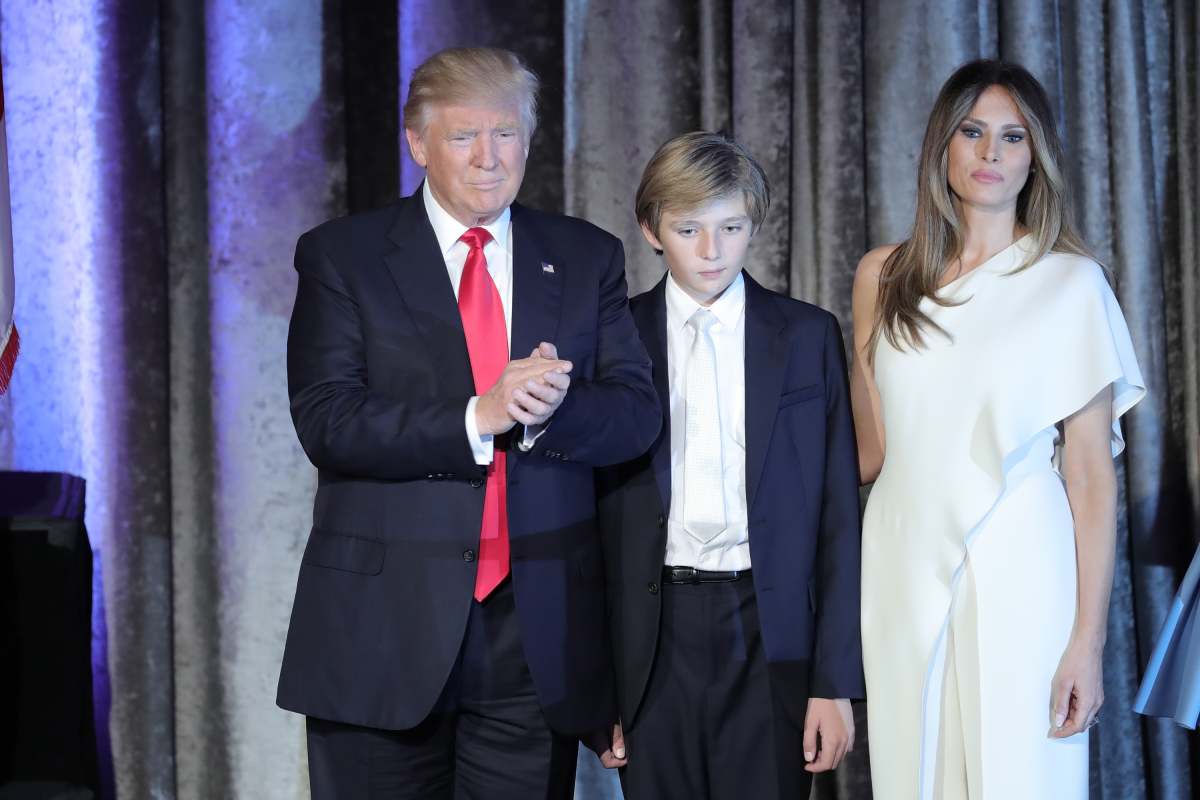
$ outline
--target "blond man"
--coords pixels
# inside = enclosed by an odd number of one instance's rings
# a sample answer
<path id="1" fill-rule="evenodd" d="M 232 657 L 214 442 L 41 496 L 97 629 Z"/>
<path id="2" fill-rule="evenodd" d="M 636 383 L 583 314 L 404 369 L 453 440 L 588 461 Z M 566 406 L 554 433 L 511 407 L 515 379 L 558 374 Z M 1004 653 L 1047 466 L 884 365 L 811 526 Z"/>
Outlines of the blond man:
<path id="1" fill-rule="evenodd" d="M 622 245 L 614 237 L 582 221 L 535 211 L 515 203 L 536 121 L 536 79 L 513 53 L 486 47 L 438 52 L 414 72 L 403 116 L 409 148 L 427 176 L 419 191 L 381 210 L 331 221 L 301 236 L 295 256 L 299 282 L 288 342 L 289 395 L 297 434 L 319 474 L 312 531 L 304 554 L 279 683 L 278 704 L 306 716 L 313 798 L 570 798 L 578 737 L 610 728 L 616 713 L 603 615 L 602 557 L 596 526 L 592 467 L 636 457 L 651 443 L 661 424 L 648 361 L 627 308 Z"/>
<path id="2" fill-rule="evenodd" d="M 738 143 L 721 134 L 695 132 L 667 141 L 649 161 L 636 195 L 636 213 L 647 242 L 664 259 L 667 273 L 657 286 L 631 301 L 635 323 L 654 363 L 654 382 L 664 414 L 663 430 L 646 455 L 602 472 L 600 506 L 621 725 L 613 734 L 627 758 L 621 776 L 627 800 L 808 798 L 812 774 L 834 768 L 854 742 L 850 699 L 863 696 L 859 628 L 859 527 L 857 459 L 840 329 L 830 313 L 767 290 L 742 271 L 769 204 L 768 183 L 759 165 Z"/>

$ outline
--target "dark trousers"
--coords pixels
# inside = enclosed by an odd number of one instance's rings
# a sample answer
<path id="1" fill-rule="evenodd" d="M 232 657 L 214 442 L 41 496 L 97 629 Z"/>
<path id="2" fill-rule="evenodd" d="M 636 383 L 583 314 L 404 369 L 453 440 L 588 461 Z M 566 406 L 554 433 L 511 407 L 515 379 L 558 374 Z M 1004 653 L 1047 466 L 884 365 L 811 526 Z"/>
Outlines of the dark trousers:
<path id="1" fill-rule="evenodd" d="M 307 725 L 310 782 L 312 800 L 369 800 L 411 798 L 426 800 L 559 800 L 570 800 L 573 790 L 578 741 L 555 734 L 546 725 L 523 653 L 511 582 L 506 582 L 481 604 L 473 602 L 461 654 L 434 712 L 416 728 L 400 731 L 366 728 L 308 717 Z"/>
<path id="2" fill-rule="evenodd" d="M 803 770 L 803 729 L 772 698 L 752 581 L 748 575 L 732 582 L 689 585 L 664 584 L 658 649 L 647 690 L 636 719 L 625 731 L 629 762 L 620 774 L 626 800 L 808 800 L 812 776 Z"/>

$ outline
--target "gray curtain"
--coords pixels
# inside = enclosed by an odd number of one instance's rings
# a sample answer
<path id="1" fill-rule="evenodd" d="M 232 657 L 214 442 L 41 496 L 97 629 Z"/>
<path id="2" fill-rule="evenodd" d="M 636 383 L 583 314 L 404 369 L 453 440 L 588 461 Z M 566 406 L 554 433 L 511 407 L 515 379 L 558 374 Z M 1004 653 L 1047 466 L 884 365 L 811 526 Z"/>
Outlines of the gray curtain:
<path id="1" fill-rule="evenodd" d="M 1126 422 L 1119 562 L 1106 658 L 1107 709 L 1093 741 L 1093 797 L 1183 800 L 1200 786 L 1200 743 L 1173 727 L 1128 712 L 1144 660 L 1196 542 L 1200 512 L 1200 118 L 1198 13 L 1195 1 L 863 0 L 852 2 L 568 0 L 564 3 L 409 0 L 59 0 L 53 3 L 0 0 L 0 40 L 7 107 L 20 323 L 25 347 L 10 394 L 0 400 L 0 455 L 11 468 L 75 471 L 89 479 L 88 525 L 97 554 L 97 697 L 120 797 L 306 797 L 302 723 L 272 704 L 283 638 L 309 517 L 314 476 L 291 431 L 284 381 L 284 335 L 295 283 L 290 261 L 296 236 L 325 218 L 381 204 L 420 179 L 402 146 L 399 110 L 409 73 L 425 55 L 450 44 L 495 43 L 520 51 L 543 77 L 542 118 L 521 200 L 588 218 L 625 239 L 632 291 L 649 288 L 663 268 L 638 234 L 630 206 L 641 168 L 660 141 L 686 129 L 725 128 L 747 144 L 767 169 L 776 195 L 767 224 L 756 239 L 748 269 L 768 286 L 832 309 L 849 332 L 850 289 L 855 261 L 869 247 L 904 237 L 913 209 L 915 162 L 926 116 L 940 82 L 962 61 L 989 54 L 1020 61 L 1041 77 L 1057 105 L 1084 232 L 1113 273 L 1151 393 Z M 858 708 L 859 746 L 836 775 L 817 782 L 820 798 L 869 798 L 865 716 Z M 616 797 L 612 778 L 583 755 L 579 797 Z"/>

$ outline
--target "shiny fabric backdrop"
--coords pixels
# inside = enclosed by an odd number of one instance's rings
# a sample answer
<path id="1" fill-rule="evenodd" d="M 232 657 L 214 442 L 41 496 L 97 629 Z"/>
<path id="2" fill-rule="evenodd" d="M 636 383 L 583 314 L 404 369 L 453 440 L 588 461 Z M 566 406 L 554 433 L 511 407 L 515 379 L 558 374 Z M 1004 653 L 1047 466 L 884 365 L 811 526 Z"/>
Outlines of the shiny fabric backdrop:
<path id="1" fill-rule="evenodd" d="M 1142 664 L 1196 540 L 1200 506 L 1200 298 L 1198 14 L 1194 0 L 863 0 L 839 3 L 718 0 L 576 0 L 495 4 L 477 0 L 0 0 L 0 49 L 6 81 L 18 295 L 25 350 L 10 394 L 0 400 L 0 454 L 12 468 L 74 471 L 89 479 L 88 525 L 97 554 L 96 677 L 100 726 L 110 732 L 118 794 L 130 798 L 289 798 L 306 796 L 302 724 L 273 706 L 274 684 L 315 481 L 291 430 L 284 380 L 284 336 L 295 280 L 290 261 L 296 235 L 325 218 L 386 202 L 421 178 L 401 146 L 399 109 L 408 75 L 424 56 L 448 44 L 499 43 L 521 52 L 544 78 L 543 116 L 521 199 L 588 218 L 625 238 L 632 291 L 649 288 L 663 268 L 639 237 L 630 204 L 641 168 L 657 144 L 674 133 L 698 127 L 730 129 L 758 155 L 773 182 L 776 200 L 748 267 L 765 284 L 835 310 L 848 330 L 852 267 L 868 247 L 903 237 L 911 219 L 915 163 L 924 121 L 937 88 L 957 63 L 985 54 L 1023 61 L 1044 81 L 1058 108 L 1085 233 L 1113 271 L 1151 393 L 1128 420 L 1118 569 L 1106 662 L 1108 705 L 1093 740 L 1093 797 L 1174 800 L 1200 795 L 1200 744 L 1169 725 L 1128 713 Z M 838 774 L 818 781 L 820 798 L 869 798 L 865 720 L 859 707 L 859 747 Z M 583 755 L 578 797 L 616 797 L 614 783 Z"/>

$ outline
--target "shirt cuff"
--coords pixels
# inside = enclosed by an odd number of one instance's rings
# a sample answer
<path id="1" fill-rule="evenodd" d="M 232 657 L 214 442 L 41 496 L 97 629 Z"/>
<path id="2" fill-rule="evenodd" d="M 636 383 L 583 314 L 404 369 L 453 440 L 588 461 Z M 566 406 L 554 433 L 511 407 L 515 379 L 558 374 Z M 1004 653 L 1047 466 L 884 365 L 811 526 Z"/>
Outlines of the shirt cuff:
<path id="1" fill-rule="evenodd" d="M 479 433 L 476 420 L 475 410 L 479 397 L 474 396 L 469 399 L 466 409 L 465 418 L 465 428 L 475 463 L 481 466 L 491 465 L 493 459 L 494 451 L 493 434 L 483 435 Z"/>
<path id="2" fill-rule="evenodd" d="M 522 452 L 526 452 L 530 451 L 538 439 L 545 433 L 551 423 L 548 422 L 536 425 L 524 426 L 524 434 L 521 441 L 518 443 L 518 447 Z"/>

